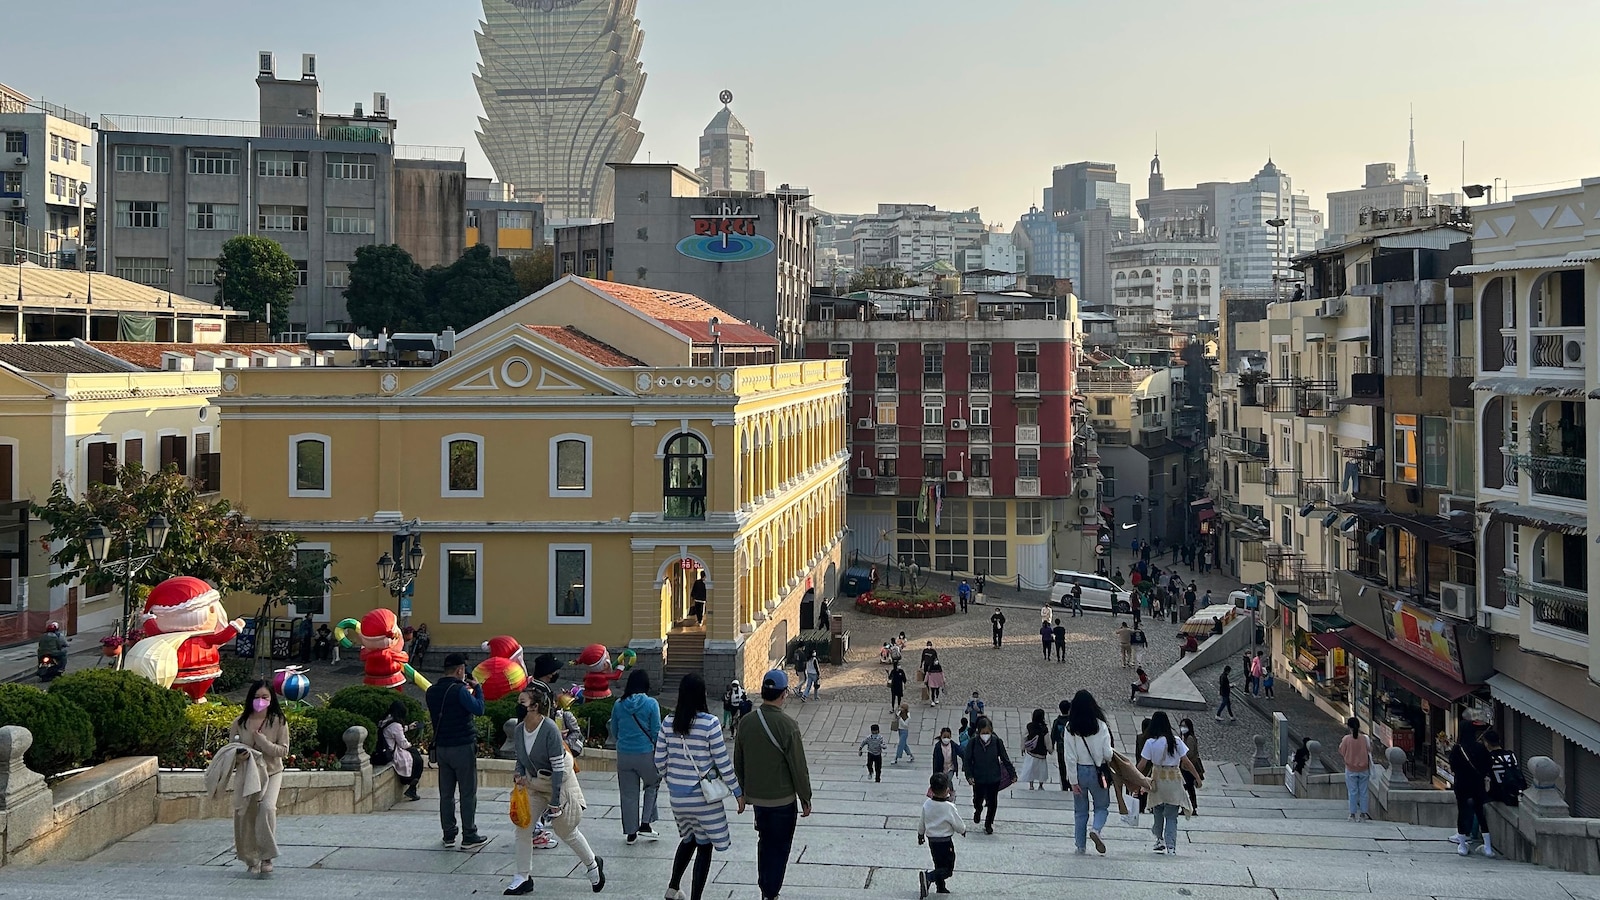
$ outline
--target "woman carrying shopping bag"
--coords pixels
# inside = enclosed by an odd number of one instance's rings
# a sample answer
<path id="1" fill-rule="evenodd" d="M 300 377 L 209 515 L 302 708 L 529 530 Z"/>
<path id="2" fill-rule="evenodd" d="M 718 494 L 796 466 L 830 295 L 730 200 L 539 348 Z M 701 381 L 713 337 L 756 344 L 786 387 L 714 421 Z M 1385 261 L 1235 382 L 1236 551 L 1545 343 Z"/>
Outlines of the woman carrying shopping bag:
<path id="1" fill-rule="evenodd" d="M 532 891 L 531 871 L 534 810 L 544 812 L 553 831 L 571 848 L 585 868 L 593 892 L 600 892 L 605 887 L 604 860 L 595 855 L 579 828 L 585 803 L 561 730 L 550 716 L 551 696 L 541 691 L 525 690 L 518 700 L 528 710 L 513 739 L 515 753 L 514 788 L 528 792 L 529 810 L 516 821 L 516 874 L 504 893 L 508 895 L 528 894 Z"/>

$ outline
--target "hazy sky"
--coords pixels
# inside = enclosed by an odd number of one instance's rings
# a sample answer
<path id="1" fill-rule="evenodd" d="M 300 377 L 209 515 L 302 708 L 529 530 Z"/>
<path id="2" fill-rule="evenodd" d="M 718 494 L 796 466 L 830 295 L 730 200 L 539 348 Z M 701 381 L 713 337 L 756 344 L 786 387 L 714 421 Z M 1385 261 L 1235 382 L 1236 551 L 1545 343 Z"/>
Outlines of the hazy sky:
<path id="1" fill-rule="evenodd" d="M 823 209 L 864 212 L 879 202 L 926 202 L 960 210 L 979 205 L 987 220 L 1011 223 L 1039 198 L 1053 165 L 1086 159 L 1114 162 L 1140 198 L 1157 131 L 1169 186 L 1249 178 L 1269 155 L 1324 209 L 1326 191 L 1358 187 L 1368 161 L 1405 162 L 1407 104 L 1415 103 L 1419 168 L 1443 191 L 1459 188 L 1464 140 L 1469 183 L 1501 177 L 1523 187 L 1600 175 L 1600 119 L 1589 113 L 1600 90 L 1591 43 L 1600 26 L 1600 3 L 1593 0 L 1344 0 L 1338 4 L 1249 0 L 983 0 L 640 1 L 647 86 L 638 112 L 646 138 L 639 158 L 694 164 L 697 135 L 718 109 L 718 91 L 735 91 L 735 111 L 756 139 L 756 160 L 772 184 L 809 185 Z M 301 52 L 317 53 L 325 109 L 342 111 L 387 91 L 403 143 L 465 145 L 472 175 L 492 175 L 473 134 L 480 109 L 470 76 L 478 62 L 473 34 L 482 10 L 478 0 L 281 0 L 240 10 L 201 0 L 79 0 L 69 5 L 14 0 L 5 6 L 0 82 L 84 112 L 248 119 L 256 116 L 255 50 L 276 50 L 280 74 L 296 72 Z"/>

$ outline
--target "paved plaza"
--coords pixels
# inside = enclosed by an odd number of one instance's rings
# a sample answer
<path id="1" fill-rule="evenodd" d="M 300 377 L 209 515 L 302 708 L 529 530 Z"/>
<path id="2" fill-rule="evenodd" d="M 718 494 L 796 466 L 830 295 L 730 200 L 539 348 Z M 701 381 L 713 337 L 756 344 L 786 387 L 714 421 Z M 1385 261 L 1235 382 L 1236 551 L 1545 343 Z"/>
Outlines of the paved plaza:
<path id="1" fill-rule="evenodd" d="M 1600 880 L 1501 860 L 1457 857 L 1444 829 L 1382 823 L 1350 824 L 1339 801 L 1296 801 L 1280 787 L 1243 785 L 1239 768 L 1219 763 L 1201 795 L 1202 815 L 1182 821 L 1178 857 L 1154 857 L 1147 828 L 1108 825 L 1106 857 L 1071 855 L 1071 802 L 1064 793 L 1013 788 L 1002 795 L 995 836 L 976 834 L 958 842 L 958 871 L 950 886 L 957 894 L 1001 893 L 1010 898 L 1056 898 L 1069 891 L 1116 898 L 1259 898 L 1263 900 L 1330 900 L 1372 894 L 1391 900 L 1422 898 L 1600 898 Z M 83 863 L 4 871 L 0 896 L 22 900 L 111 896 L 139 900 L 174 897 L 431 897 L 500 894 L 514 864 L 505 790 L 483 790 L 479 807 L 480 828 L 492 841 L 476 854 L 439 848 L 435 791 L 424 789 L 424 800 L 370 816 L 286 817 L 279 822 L 283 854 L 270 880 L 251 879 L 232 857 L 230 820 L 207 820 L 152 826 Z M 868 782 L 853 746 L 862 724 L 877 713 L 875 705 L 837 702 L 799 708 L 816 786 L 815 813 L 798 828 L 786 898 L 916 897 L 916 870 L 928 864 L 926 849 L 916 846 L 914 828 L 928 772 L 920 755 L 916 766 L 885 767 L 882 784 Z M 607 864 L 607 897 L 660 898 L 667 880 L 673 842 L 623 844 L 614 775 L 597 772 L 581 774 L 588 803 L 583 831 Z M 708 898 L 755 898 L 755 838 L 749 814 L 735 818 L 733 848 L 716 856 Z M 535 855 L 535 896 L 588 897 L 589 887 L 570 852 L 560 847 Z M 997 712 L 1008 728 L 1021 713 L 1010 707 Z M 963 784 L 957 797 L 964 807 L 970 796 Z"/>

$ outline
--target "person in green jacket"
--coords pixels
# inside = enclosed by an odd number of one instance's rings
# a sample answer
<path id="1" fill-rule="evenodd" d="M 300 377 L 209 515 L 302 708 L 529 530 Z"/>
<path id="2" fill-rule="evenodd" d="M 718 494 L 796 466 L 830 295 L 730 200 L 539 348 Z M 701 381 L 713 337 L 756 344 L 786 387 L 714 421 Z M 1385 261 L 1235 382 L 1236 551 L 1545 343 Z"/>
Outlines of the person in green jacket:
<path id="1" fill-rule="evenodd" d="M 746 717 L 736 737 L 733 755 L 734 773 L 743 787 L 745 800 L 753 809 L 758 839 L 757 852 L 758 884 L 763 900 L 775 900 L 781 891 L 799 817 L 808 817 L 812 811 L 812 790 L 801 733 L 796 723 L 783 711 L 789 676 L 779 668 L 765 674 L 761 689 L 762 705 Z"/>

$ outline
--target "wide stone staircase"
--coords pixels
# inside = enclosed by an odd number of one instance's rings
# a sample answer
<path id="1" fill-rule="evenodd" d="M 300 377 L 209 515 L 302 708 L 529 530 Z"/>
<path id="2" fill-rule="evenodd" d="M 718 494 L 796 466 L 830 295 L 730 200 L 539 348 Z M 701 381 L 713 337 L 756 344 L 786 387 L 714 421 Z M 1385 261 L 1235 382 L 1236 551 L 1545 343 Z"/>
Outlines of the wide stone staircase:
<path id="1" fill-rule="evenodd" d="M 1178 857 L 1154 856 L 1147 814 L 1136 829 L 1120 824 L 1114 812 L 1105 833 L 1108 855 L 1072 855 L 1072 797 L 1055 786 L 1039 792 L 1016 786 L 1003 794 L 993 837 L 976 830 L 958 844 L 958 868 L 950 887 L 958 894 L 988 893 L 1017 898 L 1057 898 L 1072 890 L 1098 897 L 1260 898 L 1264 900 L 1325 900 L 1377 893 L 1387 900 L 1415 898 L 1600 898 L 1600 880 L 1482 856 L 1458 857 L 1445 829 L 1347 821 L 1342 801 L 1295 800 L 1280 786 L 1254 786 L 1238 764 L 1211 762 L 1198 816 L 1181 820 Z M 280 820 L 281 858 L 271 879 L 252 879 L 232 857 L 230 821 L 211 820 L 152 826 L 83 863 L 3 870 L 0 898 L 170 898 L 176 896 L 386 898 L 499 894 L 515 864 L 506 790 L 482 790 L 478 810 L 479 829 L 493 840 L 475 854 L 440 848 L 436 791 L 424 789 L 425 800 L 368 816 L 290 817 Z M 813 899 L 916 896 L 916 871 L 928 864 L 927 850 L 916 845 L 915 827 L 930 768 L 921 748 L 915 764 L 885 765 L 882 783 L 871 782 L 856 751 L 851 703 L 798 706 L 815 787 L 814 814 L 799 824 L 784 897 Z M 626 846 L 621 833 L 614 775 L 596 771 L 580 775 L 588 801 L 582 830 L 607 864 L 607 897 L 656 898 L 664 892 L 675 838 L 666 799 L 662 796 L 663 841 Z M 734 817 L 734 847 L 716 856 L 707 898 L 756 898 L 755 836 L 749 813 Z M 560 846 L 534 856 L 535 896 L 583 896 L 589 888 L 570 851 Z M 970 789 L 961 784 L 957 803 L 970 813 Z"/>

